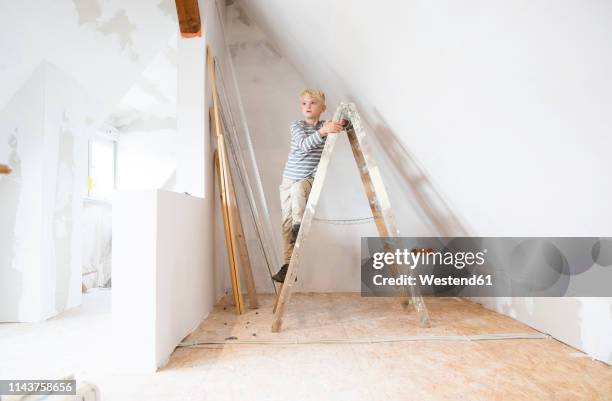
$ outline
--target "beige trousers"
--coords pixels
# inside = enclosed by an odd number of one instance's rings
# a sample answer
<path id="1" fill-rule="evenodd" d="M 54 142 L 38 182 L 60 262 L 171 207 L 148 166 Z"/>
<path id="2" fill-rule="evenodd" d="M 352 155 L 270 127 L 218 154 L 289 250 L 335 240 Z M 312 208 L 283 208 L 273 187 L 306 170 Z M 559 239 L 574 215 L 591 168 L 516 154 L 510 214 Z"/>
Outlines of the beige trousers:
<path id="1" fill-rule="evenodd" d="M 283 256 L 285 263 L 289 263 L 292 255 L 294 246 L 291 242 L 292 236 L 292 226 L 295 224 L 300 224 L 311 189 L 314 178 L 310 177 L 300 180 L 293 180 L 283 177 L 282 183 L 279 187 L 282 213 Z"/>

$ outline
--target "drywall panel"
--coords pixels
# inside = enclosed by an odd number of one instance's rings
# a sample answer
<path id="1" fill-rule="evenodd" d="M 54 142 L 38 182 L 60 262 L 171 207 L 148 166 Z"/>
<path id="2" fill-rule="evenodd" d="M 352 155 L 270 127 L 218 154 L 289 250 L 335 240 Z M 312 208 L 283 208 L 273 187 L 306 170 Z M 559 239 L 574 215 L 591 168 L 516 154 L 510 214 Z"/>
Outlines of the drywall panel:
<path id="1" fill-rule="evenodd" d="M 6 213 L 5 239 L 0 246 L 3 260 L 0 268 L 8 278 L 1 283 L 12 287 L 2 292 L 9 297 L 4 305 L 13 310 L 3 320 L 40 321 L 81 303 L 81 249 L 79 232 L 82 212 L 82 199 L 86 187 L 87 139 L 90 130 L 86 122 L 86 112 L 90 105 L 89 95 L 74 80 L 52 64 L 43 62 L 36 70 L 28 82 L 3 111 L 0 118 L 4 138 L 1 142 L 8 162 L 14 166 L 14 173 L 3 178 L 2 186 L 9 206 L 0 213 Z"/>
<path id="2" fill-rule="evenodd" d="M 264 190 L 275 234 L 276 246 L 280 249 L 282 245 L 281 232 L 281 210 L 278 190 L 290 146 L 289 126 L 294 121 L 302 118 L 299 107 L 299 95 L 304 88 L 317 86 L 317 82 L 305 77 L 293 67 L 290 61 L 245 13 L 237 2 L 227 7 L 227 37 L 236 72 L 239 89 Z M 371 213 L 347 138 L 341 137 L 334 153 L 318 207 L 315 222 L 306 243 L 297 288 L 302 291 L 360 291 L 359 267 L 360 236 L 377 235 L 374 221 L 367 221 L 354 224 L 350 220 L 372 217 Z M 405 199 L 405 185 L 397 179 L 383 152 L 378 151 L 375 156 L 380 163 L 387 188 L 390 194 L 400 229 L 417 235 L 428 235 L 432 232 L 423 223 Z M 258 257 L 253 267 L 257 286 L 260 291 L 273 292 L 266 265 Z M 339 100 L 335 86 L 322 86 L 327 95 L 328 109 L 321 118 L 330 119 Z M 251 229 L 247 234 L 251 249 L 257 249 L 259 244 Z M 371 142 L 376 142 L 372 128 L 367 125 L 367 131 L 371 133 Z M 281 260 L 271 267 L 274 273 L 280 266 Z"/>
<path id="3" fill-rule="evenodd" d="M 35 321 L 40 318 L 41 280 L 41 267 L 42 209 L 43 199 L 42 195 L 44 115 L 44 89 L 45 81 L 44 68 L 40 67 L 28 80 L 2 111 L 0 115 L 0 160 L 9 164 L 13 170 L 12 174 L 0 176 L 0 193 L 2 201 L 0 212 L 0 321 Z"/>
<path id="4" fill-rule="evenodd" d="M 0 79 L 0 109 L 15 94 L 38 65 L 45 60 L 55 65 L 72 77 L 101 102 L 100 107 L 92 111 L 92 117 L 98 121 L 103 119 L 164 45 L 169 37 L 177 31 L 175 4 L 172 0 L 160 0 L 150 4 L 135 0 L 85 1 L 61 0 L 50 2 L 37 0 L 28 2 L 4 2 L 0 7 L 0 23 L 5 28 L 0 36 L 0 48 L 4 49 L 0 67 L 3 73 Z"/>
<path id="5" fill-rule="evenodd" d="M 215 270 L 213 264 L 213 253 L 211 204 L 206 199 L 165 191 L 157 191 L 156 280 L 156 366 L 162 366 L 179 341 L 195 329 L 208 314 L 218 299 L 215 293 Z"/>
<path id="6" fill-rule="evenodd" d="M 302 3 L 253 0 L 239 3 L 308 81 L 332 90 L 344 99 L 356 101 L 372 126 L 384 125 L 413 152 L 475 233 L 479 235 L 609 235 L 612 224 L 612 187 L 598 184 L 608 180 L 612 161 L 604 150 L 612 146 L 609 130 L 612 123 L 612 79 L 608 73 L 612 64 L 610 25 L 603 23 L 612 17 L 612 9 L 607 2 L 565 3 L 543 0 L 533 3 L 494 1 L 485 3 L 474 1 L 462 2 L 442 1 L 433 5 L 410 2 L 383 1 L 379 2 L 353 1 Z M 329 24 L 317 16 L 322 8 L 337 23 Z"/>
<path id="7" fill-rule="evenodd" d="M 175 34 L 160 51 L 126 93 L 106 121 L 118 131 L 117 158 L 117 188 L 126 190 L 135 189 L 150 189 L 161 188 L 175 190 L 177 158 L 177 144 L 179 139 L 177 132 L 177 38 Z"/>
<path id="8" fill-rule="evenodd" d="M 204 138 L 205 126 L 208 115 L 206 107 L 206 89 L 205 85 L 206 73 L 206 41 L 208 37 L 205 33 L 204 37 L 196 37 L 187 39 L 181 38 L 178 43 L 178 70 L 177 127 L 178 131 L 176 144 L 178 156 L 176 163 L 176 185 L 177 191 L 186 192 L 195 196 L 204 197 L 204 178 L 207 160 L 204 156 L 205 148 Z"/>
<path id="9" fill-rule="evenodd" d="M 45 292 L 46 296 L 42 301 L 43 308 L 49 308 L 44 314 L 51 316 L 81 303 L 82 261 L 81 230 L 83 207 L 82 200 L 86 196 L 88 141 L 92 131 L 87 119 L 88 113 L 95 106 L 82 86 L 57 67 L 49 63 L 44 63 L 46 76 L 45 93 L 45 124 L 43 186 L 44 190 L 43 221 L 45 228 L 42 239 L 43 271 L 43 283 L 53 283 L 52 291 Z"/>
<path id="10" fill-rule="evenodd" d="M 480 1 L 427 3 L 387 1 L 297 2 L 251 0 L 237 2 L 246 10 L 246 16 L 263 30 L 279 52 L 288 59 L 310 85 L 322 87 L 342 99 L 354 101 L 376 132 L 387 132 L 407 147 L 425 168 L 429 178 L 441 191 L 473 235 L 486 236 L 609 235 L 612 224 L 612 187 L 601 184 L 609 181 L 612 162 L 607 153 L 612 146 L 612 77 L 608 72 L 612 67 L 612 28 L 605 22 L 612 18 L 612 9 L 607 2 L 570 2 L 561 4 L 550 0 L 531 2 Z M 508 314 L 525 303 L 545 312 L 532 315 L 517 313 L 517 317 L 603 360 L 610 360 L 611 346 L 601 341 L 585 340 L 611 324 L 610 301 L 514 299 L 509 306 L 497 309 Z M 577 313 L 565 313 L 568 302 Z M 419 235 L 411 230 L 402 230 L 407 235 Z"/>
<path id="11" fill-rule="evenodd" d="M 165 363 L 177 344 L 194 329 L 207 315 L 219 297 L 215 290 L 216 275 L 213 262 L 214 252 L 212 237 L 212 225 L 211 202 L 205 199 L 161 190 L 143 190 L 139 191 L 116 191 L 113 203 L 113 295 L 112 304 L 113 338 L 117 369 L 129 371 L 154 371 Z"/>
<path id="12" fill-rule="evenodd" d="M 116 369 L 154 371 L 156 367 L 156 297 L 157 195 L 155 190 L 147 191 L 116 191 L 114 195 L 112 228 L 113 246 L 112 264 L 113 268 L 112 309 L 113 346 Z"/>

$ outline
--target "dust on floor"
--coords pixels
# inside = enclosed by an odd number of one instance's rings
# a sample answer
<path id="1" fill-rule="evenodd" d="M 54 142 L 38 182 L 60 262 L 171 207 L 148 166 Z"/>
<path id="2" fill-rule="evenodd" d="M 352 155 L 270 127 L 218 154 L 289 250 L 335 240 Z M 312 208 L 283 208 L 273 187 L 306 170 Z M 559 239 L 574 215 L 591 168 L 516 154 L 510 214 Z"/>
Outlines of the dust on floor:
<path id="1" fill-rule="evenodd" d="M 225 344 L 218 345 L 210 344 L 177 348 L 164 368 L 160 372 L 202 372 L 202 399 L 213 400 L 236 399 L 295 400 L 370 400 L 374 399 L 457 400 L 612 400 L 612 367 L 585 357 L 578 357 L 575 349 L 551 338 L 468 341 L 380 341 L 387 339 L 400 339 L 404 336 L 471 336 L 483 334 L 521 333 L 534 336 L 538 332 L 521 323 L 466 300 L 455 298 L 436 298 L 427 300 L 432 325 L 428 328 L 419 327 L 414 311 L 410 308 L 404 310 L 396 298 L 362 298 L 357 294 L 335 294 L 294 294 L 287 312 L 282 333 L 272 333 L 270 329 L 274 297 L 260 296 L 260 307 L 238 316 L 231 305 L 221 302 L 197 330 L 184 340 L 184 344 L 224 340 Z M 327 343 L 342 339 L 347 343 Z"/>

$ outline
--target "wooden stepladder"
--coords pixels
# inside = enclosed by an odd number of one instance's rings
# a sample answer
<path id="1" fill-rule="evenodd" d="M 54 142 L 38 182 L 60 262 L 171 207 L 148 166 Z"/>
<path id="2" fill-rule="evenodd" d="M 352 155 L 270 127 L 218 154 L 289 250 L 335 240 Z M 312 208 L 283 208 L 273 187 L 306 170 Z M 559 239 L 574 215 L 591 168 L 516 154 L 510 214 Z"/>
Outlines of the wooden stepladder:
<path id="1" fill-rule="evenodd" d="M 353 103 L 341 103 L 333 116 L 334 122 L 345 118 L 351 122 L 352 128 L 347 134 L 351 147 L 380 237 L 396 237 L 400 235 L 395 222 L 387 193 L 383 183 L 379 168 L 372 156 L 360 118 Z M 296 278 L 304 242 L 310 229 L 334 148 L 339 134 L 328 134 L 326 141 L 307 203 L 286 276 L 275 304 L 272 331 L 277 332 L 281 331 L 283 317 L 291 295 L 291 290 Z M 409 295 L 418 315 L 419 322 L 423 326 L 429 326 L 429 318 L 426 306 L 416 286 L 409 286 Z M 406 288 L 402 288 L 402 303 L 406 306 L 408 297 Z M 397 275 L 397 267 L 392 265 L 392 272 Z"/>
<path id="2" fill-rule="evenodd" d="M 217 141 L 217 149 L 214 153 L 215 174 L 217 178 L 223 216 L 225 239 L 227 249 L 233 296 L 236 312 L 241 315 L 244 311 L 244 305 L 242 296 L 240 275 L 238 268 L 239 261 L 245 277 L 250 308 L 257 308 L 258 304 L 255 285 L 242 224 L 228 157 L 224 134 L 221 125 L 220 107 L 216 84 L 214 61 L 209 48 L 207 54 L 213 106 L 210 115 L 211 127 L 214 127 Z"/>

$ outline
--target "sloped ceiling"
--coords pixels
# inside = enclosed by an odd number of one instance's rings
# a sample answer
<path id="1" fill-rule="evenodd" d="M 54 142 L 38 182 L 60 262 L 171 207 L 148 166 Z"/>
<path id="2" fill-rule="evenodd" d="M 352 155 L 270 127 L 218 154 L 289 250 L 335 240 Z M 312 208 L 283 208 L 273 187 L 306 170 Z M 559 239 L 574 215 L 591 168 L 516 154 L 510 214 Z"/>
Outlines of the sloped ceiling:
<path id="1" fill-rule="evenodd" d="M 343 0 L 331 1 L 239 0 L 249 18 L 258 24 L 311 85 L 324 88 L 335 101 L 342 99 L 355 101 L 372 126 L 391 131 L 414 154 L 474 235 L 578 235 L 609 234 L 612 226 L 612 189 L 602 183 L 609 180 L 612 162 L 607 153 L 612 147 L 612 77 L 612 27 L 607 23 L 612 17 L 612 4 L 605 2 L 499 1 L 436 2 Z"/>
<path id="2" fill-rule="evenodd" d="M 56 66 L 81 84 L 93 98 L 100 102 L 96 112 L 103 117 L 139 76 L 157 53 L 168 43 L 168 39 L 177 32 L 176 13 L 173 0 L 156 0 L 152 2 L 108 0 L 28 0 L 16 2 L 3 1 L 0 5 L 0 22 L 3 27 L 0 36 L 0 45 L 3 55 L 0 59 L 0 110 L 43 60 Z"/>
<path id="3" fill-rule="evenodd" d="M 149 65 L 121 99 L 110 114 L 107 120 L 108 124 L 116 128 L 119 132 L 126 131 L 160 129 L 176 129 L 177 71 L 177 43 L 178 35 L 173 35 L 166 45 L 153 59 Z"/>

